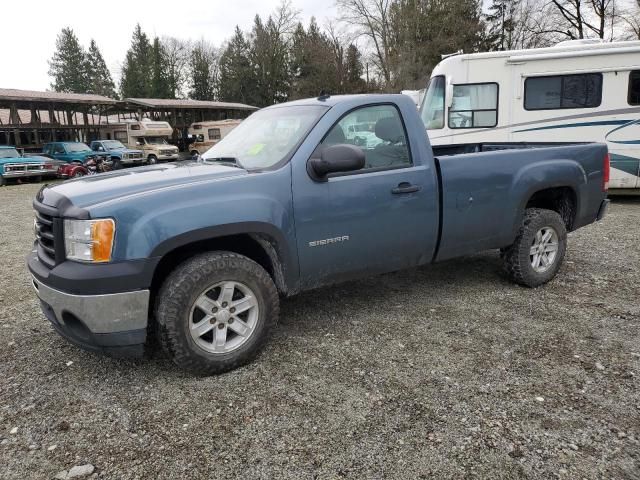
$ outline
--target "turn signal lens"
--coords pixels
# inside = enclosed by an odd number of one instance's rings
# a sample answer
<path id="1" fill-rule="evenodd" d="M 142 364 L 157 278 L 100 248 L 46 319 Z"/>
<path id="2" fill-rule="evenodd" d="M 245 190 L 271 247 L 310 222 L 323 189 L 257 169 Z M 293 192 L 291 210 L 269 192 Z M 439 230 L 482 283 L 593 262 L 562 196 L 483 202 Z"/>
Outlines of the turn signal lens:
<path id="1" fill-rule="evenodd" d="M 94 222 L 91 227 L 93 262 L 107 262 L 111 260 L 112 249 L 115 227 L 113 220 L 109 219 Z"/>
<path id="2" fill-rule="evenodd" d="M 110 261 L 111 257 L 115 232 L 115 222 L 111 219 L 81 220 L 72 220 L 66 219 L 64 223 L 65 249 L 67 258 L 73 260 L 92 263 L 101 263 Z"/>

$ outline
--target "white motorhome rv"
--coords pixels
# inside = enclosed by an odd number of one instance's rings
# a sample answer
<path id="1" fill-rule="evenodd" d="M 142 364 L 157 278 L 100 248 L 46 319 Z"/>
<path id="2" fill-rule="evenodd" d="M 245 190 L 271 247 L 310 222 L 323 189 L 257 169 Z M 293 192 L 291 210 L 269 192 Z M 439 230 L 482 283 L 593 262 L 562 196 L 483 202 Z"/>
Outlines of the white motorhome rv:
<path id="1" fill-rule="evenodd" d="M 232 130 L 243 121 L 240 119 L 228 119 L 224 120 L 196 122 L 192 124 L 188 130 L 188 134 L 195 138 L 195 142 L 189 145 L 189 152 L 194 156 L 203 154 L 222 139 Z"/>
<path id="2" fill-rule="evenodd" d="M 599 41 L 578 40 L 559 43 L 554 47 L 524 50 L 453 55 L 444 59 L 434 69 L 420 110 L 432 145 L 444 145 L 458 143 L 472 144 L 510 142 L 552 143 L 557 142 L 607 142 L 611 158 L 610 192 L 640 194 L 640 41 L 603 43 Z"/>
<path id="3" fill-rule="evenodd" d="M 179 151 L 177 147 L 168 143 L 168 139 L 173 135 L 173 129 L 168 122 L 162 121 L 152 121 L 146 119 L 142 121 L 129 120 L 119 123 L 101 125 L 100 130 L 101 138 L 109 140 L 118 140 L 124 144 L 129 148 L 134 149 L 143 150 L 148 164 L 153 164 L 159 161 L 166 161 L 177 160 Z"/>

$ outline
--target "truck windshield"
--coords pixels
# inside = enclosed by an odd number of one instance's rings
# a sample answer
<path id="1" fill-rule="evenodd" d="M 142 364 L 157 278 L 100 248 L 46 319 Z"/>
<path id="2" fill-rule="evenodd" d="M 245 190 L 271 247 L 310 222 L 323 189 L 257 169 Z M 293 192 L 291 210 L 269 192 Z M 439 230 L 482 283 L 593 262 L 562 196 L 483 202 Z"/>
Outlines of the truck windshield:
<path id="1" fill-rule="evenodd" d="M 11 149 L 0 149 L 0 158 L 19 158 L 20 156 L 17 151 L 18 150 L 14 149 L 10 148 Z"/>
<path id="2" fill-rule="evenodd" d="M 445 76 L 437 76 L 432 78 L 429 82 L 425 96 L 420 111 L 421 117 L 426 129 L 439 129 L 444 127 L 445 84 Z"/>
<path id="3" fill-rule="evenodd" d="M 208 159 L 235 158 L 243 168 L 261 170 L 275 165 L 286 158 L 302 140 L 312 127 L 328 108 L 322 106 L 290 106 L 272 108 L 259 111 L 251 115 L 214 146 L 204 153 L 203 157 L 204 161 Z"/>
<path id="4" fill-rule="evenodd" d="M 119 141 L 115 140 L 112 140 L 108 141 L 103 141 L 103 145 L 108 149 L 106 150 L 114 150 L 123 149 L 127 148 Z"/>
<path id="5" fill-rule="evenodd" d="M 145 140 L 147 144 L 151 144 L 164 145 L 168 143 L 165 138 L 161 137 L 143 137 Z"/>
<path id="6" fill-rule="evenodd" d="M 67 152 L 80 152 L 91 151 L 91 150 L 86 144 L 80 143 L 68 143 L 70 144 L 66 144 L 66 148 Z"/>

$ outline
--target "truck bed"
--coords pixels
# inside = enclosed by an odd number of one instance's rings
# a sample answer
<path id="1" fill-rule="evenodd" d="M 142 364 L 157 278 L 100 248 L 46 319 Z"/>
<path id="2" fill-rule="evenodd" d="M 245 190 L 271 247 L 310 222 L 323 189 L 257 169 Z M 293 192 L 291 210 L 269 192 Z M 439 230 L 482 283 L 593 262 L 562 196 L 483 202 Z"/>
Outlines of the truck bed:
<path id="1" fill-rule="evenodd" d="M 568 231 L 594 221 L 600 207 L 603 172 L 603 160 L 607 153 L 606 145 L 593 143 L 587 144 L 533 144 L 501 143 L 497 144 L 465 144 L 434 147 L 440 184 L 441 208 L 441 232 L 439 246 L 434 259 L 442 260 L 483 250 L 504 247 L 512 242 L 526 205 L 520 205 L 541 189 L 554 189 L 558 178 L 573 178 L 573 185 L 560 187 L 572 189 L 576 202 L 566 207 L 575 209 L 575 218 L 568 227 Z M 585 199 L 582 203 L 576 199 Z"/>

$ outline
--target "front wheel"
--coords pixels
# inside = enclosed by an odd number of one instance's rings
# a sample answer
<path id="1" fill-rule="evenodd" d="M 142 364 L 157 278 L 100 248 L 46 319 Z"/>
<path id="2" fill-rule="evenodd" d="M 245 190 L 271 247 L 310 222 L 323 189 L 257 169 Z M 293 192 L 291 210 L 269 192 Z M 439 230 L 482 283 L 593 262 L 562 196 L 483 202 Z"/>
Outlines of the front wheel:
<path id="1" fill-rule="evenodd" d="M 270 276 L 260 265 L 244 256 L 229 252 L 209 252 L 188 259 L 174 270 L 165 281 L 158 294 L 156 305 L 156 317 L 160 342 L 178 366 L 198 374 L 214 374 L 232 370 L 251 361 L 263 347 L 270 329 L 276 323 L 279 313 L 279 302 L 277 290 Z"/>
<path id="2" fill-rule="evenodd" d="M 526 210 L 522 224 L 514 243 L 501 252 L 505 270 L 511 279 L 518 284 L 530 287 L 536 287 L 548 282 L 555 277 L 563 261 L 566 250 L 567 234 L 565 224 L 557 212 L 544 209 L 532 208 Z"/>
<path id="3" fill-rule="evenodd" d="M 156 164 L 157 162 L 157 157 L 154 155 L 149 155 L 148 157 L 147 164 L 152 165 Z"/>
<path id="4" fill-rule="evenodd" d="M 111 170 L 116 170 L 124 168 L 120 159 L 115 157 L 113 158 L 112 159 L 112 163 Z"/>

